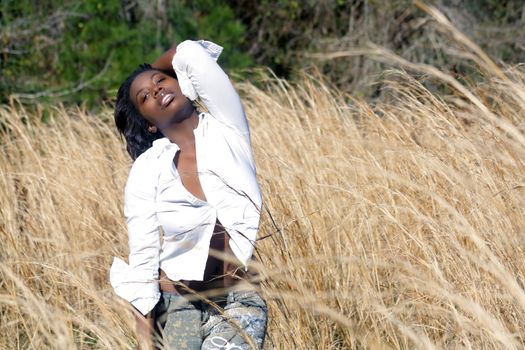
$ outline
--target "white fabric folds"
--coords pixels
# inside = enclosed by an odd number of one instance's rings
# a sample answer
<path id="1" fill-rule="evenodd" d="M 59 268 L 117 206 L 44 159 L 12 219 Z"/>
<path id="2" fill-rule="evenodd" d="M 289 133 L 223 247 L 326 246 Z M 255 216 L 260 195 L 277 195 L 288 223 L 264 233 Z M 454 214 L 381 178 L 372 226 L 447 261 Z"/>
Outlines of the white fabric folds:
<path id="1" fill-rule="evenodd" d="M 179 69 L 175 69 L 177 77 L 182 93 L 192 101 L 196 99 L 198 95 L 193 86 L 192 83 L 187 74 L 186 71 Z M 195 41 L 202 46 L 213 60 L 217 61 L 218 58 L 222 52 L 223 47 L 216 44 L 210 41 L 204 40 Z M 196 42 L 188 41 L 184 41 L 177 46 L 177 52 L 182 49 L 183 49 L 185 45 L 190 45 Z M 176 56 L 175 54 L 171 64 L 175 67 Z"/>
<path id="2" fill-rule="evenodd" d="M 116 294 L 128 301 L 133 305 L 145 316 L 156 304 L 161 296 L 158 287 L 158 282 L 149 279 L 148 276 L 138 276 L 128 264 L 120 258 L 114 257 L 113 263 L 110 270 L 110 282 Z"/>

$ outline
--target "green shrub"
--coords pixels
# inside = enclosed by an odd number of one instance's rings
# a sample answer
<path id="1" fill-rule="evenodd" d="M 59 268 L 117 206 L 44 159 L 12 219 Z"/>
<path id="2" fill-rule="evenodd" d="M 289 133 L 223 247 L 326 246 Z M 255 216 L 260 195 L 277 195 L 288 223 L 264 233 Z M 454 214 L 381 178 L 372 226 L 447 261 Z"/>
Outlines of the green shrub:
<path id="1" fill-rule="evenodd" d="M 244 41 L 244 27 L 234 16 L 232 9 L 222 2 L 212 0 L 191 2 L 175 1 L 165 9 L 155 9 L 152 4 L 134 2 L 86 0 L 65 2 L 51 1 L 34 3 L 29 1 L 9 1 L 1 5 L 3 32 L 0 41 L 9 49 L 2 52 L 0 87 L 1 102 L 6 102 L 10 94 L 17 94 L 23 102 L 35 101 L 53 104 L 60 102 L 82 104 L 93 107 L 113 98 L 120 83 L 139 63 L 152 61 L 175 42 L 180 42 L 185 39 L 209 39 L 225 47 L 220 63 L 226 68 L 245 68 L 252 64 L 251 57 L 239 51 L 238 46 Z M 16 34 L 15 30 L 21 27 L 25 30 L 25 34 Z"/>

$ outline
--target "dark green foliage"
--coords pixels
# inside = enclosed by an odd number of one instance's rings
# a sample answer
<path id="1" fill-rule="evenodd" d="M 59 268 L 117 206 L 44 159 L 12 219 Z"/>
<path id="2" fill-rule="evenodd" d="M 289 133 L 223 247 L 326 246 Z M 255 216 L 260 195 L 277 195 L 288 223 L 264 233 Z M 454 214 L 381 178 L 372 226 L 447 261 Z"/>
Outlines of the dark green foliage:
<path id="1" fill-rule="evenodd" d="M 296 70 L 314 66 L 336 85 L 358 96 L 374 97 L 379 93 L 380 85 L 371 86 L 370 81 L 385 68 L 365 56 L 321 61 L 307 58 L 306 52 L 324 53 L 364 46 L 371 42 L 385 47 L 412 61 L 432 64 L 459 77 L 475 77 L 477 73 L 465 59 L 451 55 L 444 49 L 456 45 L 445 38 L 410 0 L 328 0 L 324 1 L 304 0 L 194 0 L 110 0 L 106 1 L 56 0 L 2 0 L 0 6 L 0 103 L 5 103 L 13 93 L 24 103 L 37 102 L 87 104 L 90 108 L 113 99 L 120 83 L 139 63 L 152 61 L 174 43 L 187 39 L 209 39 L 225 47 L 219 63 L 231 73 L 241 73 L 255 65 L 268 66 L 279 76 L 292 79 Z M 524 62 L 525 56 L 522 43 L 525 37 L 521 29 L 525 23 L 525 5 L 522 0 L 437 0 L 431 1 L 461 30 L 495 59 L 513 63 Z"/>
<path id="2" fill-rule="evenodd" d="M 68 103 L 85 104 L 91 107 L 113 98 L 120 83 L 139 63 L 152 61 L 175 42 L 180 42 L 185 39 L 208 39 L 224 45 L 224 54 L 220 59 L 225 68 L 245 68 L 253 62 L 249 56 L 238 49 L 244 39 L 244 26 L 234 17 L 232 9 L 220 1 L 175 1 L 163 6 L 167 1 L 145 2 L 111 0 L 107 1 L 88 0 L 62 2 L 56 1 L 8 1 L 1 4 L 2 33 L 0 38 L 3 48 L 0 64 L 2 72 L 0 79 L 0 102 L 6 102 L 9 94 L 18 94 L 21 100 L 27 102 L 35 101 L 55 104 L 60 101 Z"/>
<path id="3" fill-rule="evenodd" d="M 358 56 L 326 60 L 310 59 L 306 53 L 313 52 L 320 54 L 366 47 L 371 43 L 387 48 L 410 61 L 427 63 L 458 76 L 474 76 L 478 73 L 464 57 L 454 57 L 447 48 L 460 49 L 436 28 L 435 21 L 429 20 L 427 15 L 416 7 L 412 0 L 329 0 L 325 1 L 263 0 L 256 2 L 248 0 L 232 0 L 231 5 L 246 26 L 248 38 L 253 38 L 244 49 L 253 55 L 257 63 L 268 65 L 279 75 L 293 79 L 295 71 L 313 67 L 337 86 L 357 96 L 377 97 L 382 85 L 370 84 L 386 67 L 365 56 Z M 525 52 L 521 43 L 525 40 L 525 32 L 521 29 L 525 24 L 525 2 L 521 0 L 433 0 L 422 2 L 434 5 L 448 17 L 453 24 L 479 45 L 491 57 L 511 64 L 525 61 Z"/>

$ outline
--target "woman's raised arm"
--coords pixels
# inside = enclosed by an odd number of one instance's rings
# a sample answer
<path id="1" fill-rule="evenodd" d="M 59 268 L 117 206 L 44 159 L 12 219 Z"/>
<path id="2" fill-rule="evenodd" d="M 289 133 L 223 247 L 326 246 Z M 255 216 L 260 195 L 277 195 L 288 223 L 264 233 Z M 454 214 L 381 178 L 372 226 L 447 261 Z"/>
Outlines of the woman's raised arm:
<path id="1" fill-rule="evenodd" d="M 172 60 L 172 65 L 178 79 L 179 84 L 184 95 L 193 101 L 199 96 L 203 102 L 213 116 L 223 123 L 235 129 L 249 140 L 249 132 L 248 123 L 238 94 L 233 86 L 228 76 L 219 65 L 216 61 L 221 53 L 223 48 L 215 43 L 204 40 L 192 41 L 194 40 L 186 40 L 177 45 L 175 53 Z"/>
<path id="2" fill-rule="evenodd" d="M 174 56 L 176 52 L 176 48 L 177 44 L 173 43 L 172 47 L 168 50 L 159 56 L 151 65 L 153 68 L 170 71 L 169 70 L 173 71 L 172 62 L 173 56 Z"/>

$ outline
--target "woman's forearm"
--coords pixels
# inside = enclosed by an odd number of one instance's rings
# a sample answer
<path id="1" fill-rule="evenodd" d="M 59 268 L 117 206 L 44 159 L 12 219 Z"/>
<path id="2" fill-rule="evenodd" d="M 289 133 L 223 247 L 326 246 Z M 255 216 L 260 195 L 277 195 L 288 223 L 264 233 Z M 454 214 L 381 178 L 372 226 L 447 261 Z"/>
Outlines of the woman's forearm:
<path id="1" fill-rule="evenodd" d="M 155 68 L 163 70 L 173 70 L 172 65 L 172 59 L 176 52 L 176 48 L 177 44 L 175 42 L 172 47 L 168 50 L 162 54 L 152 63 L 152 67 Z"/>

